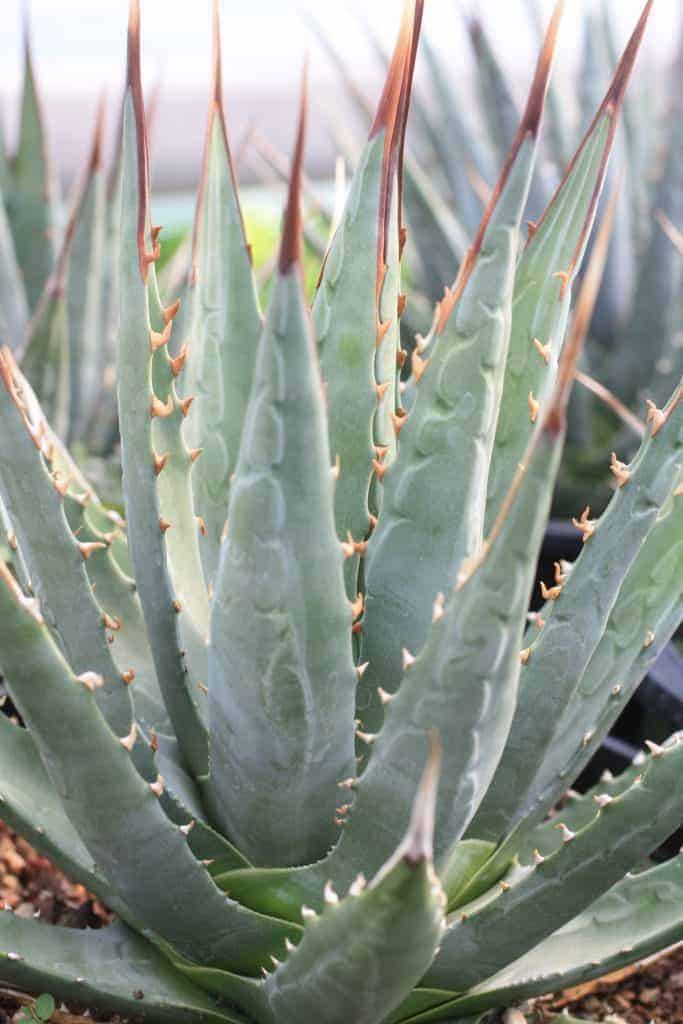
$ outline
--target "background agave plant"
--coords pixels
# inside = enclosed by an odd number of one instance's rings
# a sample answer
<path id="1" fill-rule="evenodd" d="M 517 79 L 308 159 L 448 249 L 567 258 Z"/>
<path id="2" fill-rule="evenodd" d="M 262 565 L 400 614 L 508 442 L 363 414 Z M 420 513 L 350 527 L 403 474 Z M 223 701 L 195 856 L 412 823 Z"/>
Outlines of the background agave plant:
<path id="1" fill-rule="evenodd" d="M 414 372 L 419 378 L 409 413 L 400 405 L 400 347 L 403 145 L 423 4 L 410 0 L 368 142 L 309 315 L 300 273 L 304 100 L 273 292 L 262 323 L 241 216 L 223 112 L 217 17 L 215 69 L 186 313 L 161 299 L 155 271 L 161 244 L 150 217 L 149 163 L 140 72 L 139 9 L 132 0 L 120 197 L 118 381 L 126 523 L 102 504 L 50 426 L 8 348 L 0 357 L 0 493 L 12 556 L 0 565 L 0 664 L 26 728 L 0 717 L 2 817 L 119 914 L 117 925 L 82 934 L 0 913 L 0 980 L 148 1020 L 355 1024 L 479 1020 L 489 1009 L 624 965 L 681 938 L 681 856 L 656 867 L 646 859 L 681 822 L 683 744 L 674 736 L 626 773 L 564 803 L 560 819 L 546 820 L 681 619 L 683 388 L 661 409 L 651 406 L 644 441 L 630 465 L 612 460 L 617 489 L 600 521 L 582 516 L 585 551 L 544 587 L 545 610 L 526 630 L 528 599 L 565 435 L 567 405 L 583 335 L 574 328 L 563 346 L 572 288 L 592 226 L 626 87 L 651 8 L 649 1 L 579 151 L 531 240 L 522 247 L 520 235 L 562 4 L 553 13 L 525 111 L 494 194 Z M 587 280 L 594 290 L 607 236 L 603 231 Z"/>
<path id="2" fill-rule="evenodd" d="M 664 402 L 683 370 L 680 297 L 683 271 L 679 230 L 683 224 L 683 184 L 681 166 L 683 45 L 667 75 L 649 76 L 627 100 L 624 123 L 617 140 L 620 176 L 616 219 L 602 283 L 579 372 L 582 385 L 572 399 L 568 440 L 553 507 L 557 514 L 572 516 L 589 495 L 593 507 L 603 508 L 611 495 L 610 476 L 605 473 L 604 450 L 615 447 L 632 455 L 643 431 L 638 413 L 646 399 Z M 426 335 L 431 318 L 431 304 L 441 298 L 442 289 L 465 254 L 495 181 L 496 169 L 512 141 L 519 118 L 514 88 L 489 36 L 485 18 L 466 16 L 466 26 L 474 57 L 475 95 L 471 96 L 461 78 L 455 81 L 446 62 L 427 37 L 423 41 L 424 84 L 413 105 L 412 142 L 406 164 L 406 218 L 413 242 L 408 262 L 415 286 L 404 326 L 409 343 L 416 331 Z M 539 165 L 531 186 L 526 216 L 531 231 L 562 177 L 578 137 L 586 128 L 611 76 L 618 52 L 608 1 L 583 4 L 584 42 L 576 87 L 551 87 Z M 369 104 L 329 38 L 314 24 L 316 35 L 345 80 L 349 99 L 364 118 Z M 346 124 L 332 122 L 331 128 L 341 151 L 355 163 L 356 146 Z M 542 20 L 537 0 L 527 0 L 532 27 L 542 35 Z M 367 35 L 382 64 L 389 59 L 367 23 Z M 656 339 L 644 347 L 643 338 Z"/>

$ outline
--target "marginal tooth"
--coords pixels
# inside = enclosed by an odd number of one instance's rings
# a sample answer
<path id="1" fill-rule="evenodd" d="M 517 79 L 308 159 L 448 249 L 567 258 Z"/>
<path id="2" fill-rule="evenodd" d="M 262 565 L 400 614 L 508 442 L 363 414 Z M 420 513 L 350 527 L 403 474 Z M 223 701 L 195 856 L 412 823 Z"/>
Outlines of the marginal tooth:
<path id="1" fill-rule="evenodd" d="M 598 806 L 601 810 L 610 805 L 613 801 L 613 797 L 608 794 L 596 794 L 593 798 L 594 801 Z"/>
<path id="2" fill-rule="evenodd" d="M 172 415 L 174 406 L 173 405 L 173 397 L 170 395 L 165 403 L 160 400 L 154 393 L 151 400 L 151 414 L 152 418 L 166 418 Z"/>
<path id="3" fill-rule="evenodd" d="M 355 734 L 360 741 L 370 746 L 377 738 L 377 734 L 373 734 L 364 732 L 357 728 Z"/>
<path id="4" fill-rule="evenodd" d="M 407 360 L 407 353 L 405 349 L 400 349 L 397 353 L 396 357 L 397 369 L 402 370 Z"/>
<path id="5" fill-rule="evenodd" d="M 622 686 L 620 684 L 616 684 L 616 685 L 612 687 L 611 692 L 612 697 L 617 697 L 621 694 L 622 690 Z"/>
<path id="6" fill-rule="evenodd" d="M 172 322 L 168 321 L 162 333 L 150 329 L 150 337 L 151 351 L 154 353 L 167 344 L 171 336 L 172 326 Z"/>
<path id="7" fill-rule="evenodd" d="M 545 862 L 545 858 L 538 849 L 534 849 L 533 855 L 534 859 L 534 865 L 539 866 Z"/>
<path id="8" fill-rule="evenodd" d="M 592 537 L 595 532 L 596 526 L 596 521 L 590 519 L 590 506 L 586 506 L 581 516 L 577 521 L 576 517 L 572 519 L 572 523 L 576 529 L 580 530 L 583 536 L 583 542 L 585 543 Z"/>
<path id="9" fill-rule="evenodd" d="M 382 705 L 387 705 L 395 698 L 396 694 L 385 691 L 382 687 L 378 687 L 377 692 L 380 698 Z"/>
<path id="10" fill-rule="evenodd" d="M 395 413 L 391 411 L 390 417 L 396 439 L 400 436 L 401 431 L 405 425 L 408 419 L 408 415 L 402 409 Z"/>
<path id="11" fill-rule="evenodd" d="M 274 955 L 270 955 L 270 959 L 273 965 L 276 969 L 280 966 L 281 962 L 281 961 L 277 959 Z"/>
<path id="12" fill-rule="evenodd" d="M 673 493 L 674 497 L 678 497 L 683 496 L 683 484 L 681 484 L 675 489 Z"/>
<path id="13" fill-rule="evenodd" d="M 416 383 L 418 383 L 423 375 L 429 363 L 429 359 L 421 357 L 417 351 L 414 351 L 412 358 L 412 372 Z"/>
<path id="14" fill-rule="evenodd" d="M 157 455 L 156 452 L 153 452 L 153 458 L 155 473 L 158 476 L 162 471 L 165 467 L 167 463 L 169 458 L 169 454 L 165 453 L 161 455 Z"/>
<path id="15" fill-rule="evenodd" d="M 356 667 L 356 673 L 358 680 L 362 679 L 362 678 L 366 671 L 369 665 L 369 662 L 364 662 Z"/>
<path id="16" fill-rule="evenodd" d="M 576 838 L 576 834 L 569 829 L 564 823 L 557 823 L 554 827 L 562 833 L 562 839 L 565 844 L 569 843 Z"/>
<path id="17" fill-rule="evenodd" d="M 16 535 L 13 530 L 7 530 L 7 542 L 9 546 L 13 551 L 17 551 L 18 545 Z"/>
<path id="18" fill-rule="evenodd" d="M 665 751 L 665 748 L 658 744 L 650 740 L 646 740 L 645 744 L 653 758 L 658 758 L 664 755 Z"/>
<path id="19" fill-rule="evenodd" d="M 616 479 L 618 488 L 622 488 L 631 479 L 631 473 L 627 465 L 620 461 L 618 459 L 615 452 L 611 453 L 610 469 Z"/>
<path id="20" fill-rule="evenodd" d="M 437 594 L 437 595 L 433 604 L 432 617 L 432 622 L 436 623 L 443 617 L 445 604 L 445 594 L 441 592 Z"/>
<path id="21" fill-rule="evenodd" d="M 176 298 L 175 302 L 163 309 L 163 317 L 166 324 L 174 320 L 181 306 L 181 300 Z"/>
<path id="22" fill-rule="evenodd" d="M 359 618 L 363 614 L 364 606 L 364 596 L 362 593 L 358 593 L 357 597 L 354 602 L 350 602 L 352 615 L 352 619 L 355 620 Z"/>
<path id="23" fill-rule="evenodd" d="M 528 234 L 528 240 L 533 239 L 538 229 L 538 225 L 535 221 L 531 220 L 527 220 L 526 223 Z"/>
<path id="24" fill-rule="evenodd" d="M 189 396 L 179 401 L 179 404 L 183 417 L 187 417 L 191 406 L 194 401 L 194 396 Z"/>
<path id="25" fill-rule="evenodd" d="M 509 883 L 508 883 L 503 880 L 502 880 L 498 883 L 502 892 L 505 893 L 509 891 L 510 887 Z"/>
<path id="26" fill-rule="evenodd" d="M 288 953 L 295 952 L 296 946 L 287 936 L 285 939 L 285 947 Z"/>
<path id="27" fill-rule="evenodd" d="M 545 627 L 545 621 L 540 614 L 536 614 L 534 621 L 536 627 L 539 632 Z"/>
<path id="28" fill-rule="evenodd" d="M 560 596 L 562 589 L 561 585 L 555 586 L 549 589 L 542 580 L 540 583 L 541 596 L 545 602 L 549 600 L 554 601 Z"/>
<path id="29" fill-rule="evenodd" d="M 378 320 L 376 338 L 376 346 L 380 347 L 384 340 L 391 326 L 393 321 L 390 319 L 383 322 L 379 321 Z"/>
<path id="30" fill-rule="evenodd" d="M 317 919 L 318 915 L 315 910 L 305 905 L 302 905 L 301 910 L 301 915 L 304 922 L 310 922 Z"/>
<path id="31" fill-rule="evenodd" d="M 157 797 L 161 797 L 164 791 L 165 785 L 163 776 L 159 773 L 154 783 L 150 783 L 149 787 L 152 793 Z"/>
<path id="32" fill-rule="evenodd" d="M 335 458 L 335 461 L 331 468 L 331 473 L 333 481 L 336 482 L 339 480 L 341 467 L 340 462 L 340 457 L 338 453 Z"/>
<path id="33" fill-rule="evenodd" d="M 552 346 L 550 342 L 544 345 L 536 338 L 534 338 L 533 342 L 537 351 L 547 365 L 550 363 L 552 351 Z"/>
<path id="34" fill-rule="evenodd" d="M 182 611 L 182 606 L 180 601 L 176 599 L 175 601 L 174 599 L 172 606 L 174 611 L 178 614 Z"/>
<path id="35" fill-rule="evenodd" d="M 202 453 L 204 448 L 198 447 L 197 448 L 193 448 L 189 450 L 189 454 L 190 462 L 193 463 L 197 460 Z"/>
<path id="36" fill-rule="evenodd" d="M 659 431 L 666 421 L 666 414 L 660 409 L 656 405 L 652 400 L 647 400 L 648 414 L 647 412 L 646 423 L 652 423 L 652 437 L 656 436 Z"/>
<path id="37" fill-rule="evenodd" d="M 260 971 L 261 969 L 261 973 L 264 978 L 268 978 L 270 976 L 269 973 L 265 967 L 266 966 L 261 966 Z"/>
<path id="38" fill-rule="evenodd" d="M 337 784 L 338 788 L 350 790 L 356 787 L 358 781 L 356 777 L 350 777 L 341 781 Z"/>
<path id="39" fill-rule="evenodd" d="M 397 306 L 397 311 L 399 319 L 403 316 L 407 304 L 408 298 L 407 293 L 399 293 L 398 297 Z"/>
<path id="40" fill-rule="evenodd" d="M 382 402 L 390 386 L 390 382 L 385 382 L 380 384 L 376 384 L 375 387 L 378 403 Z"/>
<path id="41" fill-rule="evenodd" d="M 531 656 L 531 648 L 530 646 L 520 651 L 520 661 L 522 665 L 526 665 L 528 663 Z"/>
<path id="42" fill-rule="evenodd" d="M 11 951 L 6 954 L 6 959 L 13 961 L 23 961 L 24 957 L 20 954 Z"/>
<path id="43" fill-rule="evenodd" d="M 102 675 L 92 671 L 87 671 L 75 677 L 77 681 L 84 685 L 91 693 L 104 686 L 104 679 Z"/>
<path id="44" fill-rule="evenodd" d="M 646 649 L 650 647 L 654 643 L 655 639 L 655 632 L 651 629 L 647 631 L 643 646 Z"/>
<path id="45" fill-rule="evenodd" d="M 169 363 L 173 376 L 177 378 L 180 374 L 186 362 L 188 353 L 188 345 L 184 343 L 177 357 L 169 359 Z"/>
<path id="46" fill-rule="evenodd" d="M 119 738 L 120 745 L 129 752 L 131 752 L 136 741 L 137 737 L 137 725 L 134 720 L 132 723 L 130 732 L 125 736 Z"/>
<path id="47" fill-rule="evenodd" d="M 402 658 L 403 670 L 404 672 L 411 668 L 415 662 L 416 658 L 405 646 L 402 650 Z"/>
<path id="48" fill-rule="evenodd" d="M 377 477 L 381 482 L 387 470 L 387 465 L 386 465 L 376 459 L 372 461 L 372 465 L 376 473 Z"/>
<path id="49" fill-rule="evenodd" d="M 378 520 L 376 516 L 370 513 L 369 518 L 369 528 L 371 534 L 376 527 Z"/>
<path id="50" fill-rule="evenodd" d="M 568 271 L 559 271 L 551 275 L 561 281 L 560 299 L 565 299 L 566 293 L 571 281 L 571 273 Z"/>
<path id="51" fill-rule="evenodd" d="M 540 408 L 540 404 L 535 398 L 533 392 L 529 392 L 528 399 L 528 404 L 530 412 L 530 418 L 532 423 L 535 423 L 537 421 L 538 413 Z"/>
<path id="52" fill-rule="evenodd" d="M 195 516 L 195 517 L 200 533 L 203 537 L 207 537 L 207 529 L 205 521 L 202 516 Z"/>
<path id="53" fill-rule="evenodd" d="M 52 483 L 55 490 L 60 497 L 63 498 L 68 494 L 69 486 L 73 481 L 73 477 L 70 476 L 63 480 L 61 478 L 59 472 L 52 473 Z"/>
<path id="54" fill-rule="evenodd" d="M 344 559 L 352 558 L 356 552 L 355 545 L 350 530 L 347 534 L 348 540 L 340 542 L 342 552 Z"/>
<path id="55" fill-rule="evenodd" d="M 353 897 L 360 896 L 366 886 L 366 880 L 364 874 L 358 874 L 348 890 L 348 895 Z"/>
<path id="56" fill-rule="evenodd" d="M 117 631 L 121 629 L 121 619 L 117 616 L 112 616 L 105 612 L 102 619 L 104 627 L 113 631 Z"/>
<path id="57" fill-rule="evenodd" d="M 324 888 L 324 900 L 327 905 L 337 905 L 339 902 L 339 897 L 334 888 L 331 881 L 328 881 Z"/>
<path id="58" fill-rule="evenodd" d="M 160 530 L 164 535 L 171 527 L 172 523 L 163 517 L 159 517 L 159 526 Z"/>
<path id="59" fill-rule="evenodd" d="M 78 542 L 77 545 L 83 560 L 86 561 L 97 551 L 106 549 L 107 545 L 102 542 Z"/>
<path id="60" fill-rule="evenodd" d="M 128 669 L 122 673 L 122 679 L 126 685 L 131 685 L 137 675 L 133 669 Z"/>
<path id="61" fill-rule="evenodd" d="M 582 738 L 582 746 L 585 750 L 589 746 L 594 737 L 595 733 L 594 730 L 588 730 Z"/>
<path id="62" fill-rule="evenodd" d="M 561 562 L 554 562 L 554 577 L 556 585 L 561 587 L 566 580 L 567 576 L 563 569 Z"/>

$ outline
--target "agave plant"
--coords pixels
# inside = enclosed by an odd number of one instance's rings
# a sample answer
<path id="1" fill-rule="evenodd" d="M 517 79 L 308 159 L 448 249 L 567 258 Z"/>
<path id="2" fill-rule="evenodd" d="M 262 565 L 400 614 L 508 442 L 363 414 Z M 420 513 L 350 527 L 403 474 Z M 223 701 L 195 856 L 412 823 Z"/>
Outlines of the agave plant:
<path id="1" fill-rule="evenodd" d="M 440 311 L 409 414 L 399 403 L 402 152 L 423 3 L 409 0 L 377 114 L 309 315 L 300 273 L 304 98 L 274 286 L 267 315 L 261 320 L 230 155 L 222 98 L 217 12 L 214 75 L 183 340 L 168 352 L 181 311 L 161 300 L 157 286 L 158 232 L 152 225 L 137 0 L 131 2 L 120 214 L 118 381 L 126 523 L 101 503 L 50 426 L 7 348 L 0 359 L 0 492 L 12 558 L 0 564 L 0 665 L 25 728 L 0 717 L 2 818 L 117 912 L 117 924 L 86 934 L 0 913 L 0 981 L 135 1018 L 268 1024 L 476 1021 L 488 1010 L 625 965 L 682 937 L 682 857 L 653 867 L 646 858 L 681 823 L 683 742 L 654 745 L 639 765 L 589 794 L 567 798 L 560 817 L 545 821 L 681 618 L 683 417 L 681 385 L 663 409 L 651 406 L 643 445 L 629 466 L 613 460 L 617 490 L 600 521 L 581 517 L 586 550 L 543 589 L 547 605 L 526 634 L 528 597 L 561 453 L 581 334 L 563 340 L 573 284 L 590 234 L 622 100 L 651 8 L 649 0 L 593 123 L 533 238 L 521 247 L 520 234 L 562 5 L 555 8 L 519 128 L 474 243 Z M 483 540 L 487 511 L 495 523 Z"/>
<path id="2" fill-rule="evenodd" d="M 647 399 L 663 402 L 683 372 L 680 295 L 683 276 L 678 231 L 683 225 L 683 182 L 681 175 L 683 36 L 677 57 L 664 81 L 651 81 L 626 103 L 624 128 L 617 141 L 621 174 L 617 214 L 603 278 L 578 376 L 582 386 L 572 399 L 568 439 L 554 503 L 555 514 L 571 515 L 589 490 L 593 503 L 602 509 L 611 495 L 610 476 L 605 470 L 604 449 L 616 447 L 632 455 L 643 432 L 638 411 Z M 465 25 L 474 58 L 476 96 L 466 95 L 439 51 L 425 37 L 423 49 L 426 91 L 416 98 L 411 149 L 406 162 L 406 218 L 413 241 L 408 263 L 416 286 L 403 327 L 409 348 L 416 332 L 426 333 L 432 308 L 456 265 L 463 259 L 495 180 L 495 169 L 513 138 L 519 115 L 508 74 L 490 38 L 486 19 L 468 14 Z M 579 74 L 572 90 L 568 81 L 561 95 L 551 84 L 540 164 L 532 181 L 526 214 L 530 232 L 562 176 L 572 148 L 570 140 L 587 127 L 616 61 L 616 40 L 608 2 L 584 4 L 584 45 Z M 332 42 L 315 22 L 315 34 L 343 76 L 350 100 L 365 118 L 368 103 Z M 349 131 L 334 121 L 331 127 L 340 148 L 354 161 L 356 148 L 349 144 Z M 367 22 L 364 29 L 382 64 L 389 60 Z M 526 0 L 532 23 L 542 33 L 537 0 Z"/>

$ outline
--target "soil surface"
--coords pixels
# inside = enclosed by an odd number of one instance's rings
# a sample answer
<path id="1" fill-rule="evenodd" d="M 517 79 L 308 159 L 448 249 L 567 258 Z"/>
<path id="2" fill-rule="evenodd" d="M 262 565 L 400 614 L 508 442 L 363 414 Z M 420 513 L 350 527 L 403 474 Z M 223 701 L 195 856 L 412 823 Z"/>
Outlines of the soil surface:
<path id="1" fill-rule="evenodd" d="M 529 1015 L 530 1024 L 545 1024 L 564 1010 L 573 1016 L 607 1024 L 683 1024 L 683 946 L 673 952 L 594 983 L 537 1001 Z M 95 928 L 105 926 L 113 917 L 83 886 L 74 884 L 46 858 L 37 853 L 25 840 L 15 834 L 0 821 L 0 908 L 5 907 L 22 916 L 39 918 L 47 923 L 76 928 Z M 32 1002 L 30 997 L 0 987 L 0 1024 L 7 1024 L 19 1017 L 22 1007 Z M 86 1016 L 72 1012 L 63 1005 L 53 1015 L 54 1024 L 89 1024 L 98 1019 L 96 1014 Z M 120 1024 L 120 1017 L 105 1018 L 113 1024 Z"/>

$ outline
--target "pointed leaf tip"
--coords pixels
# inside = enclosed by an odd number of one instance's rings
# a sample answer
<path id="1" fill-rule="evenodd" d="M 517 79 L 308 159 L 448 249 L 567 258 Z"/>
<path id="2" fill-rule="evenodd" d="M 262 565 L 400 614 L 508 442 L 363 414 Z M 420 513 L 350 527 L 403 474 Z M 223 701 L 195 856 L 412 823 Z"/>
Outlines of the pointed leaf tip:
<path id="1" fill-rule="evenodd" d="M 432 859 L 436 804 L 442 759 L 442 747 L 437 731 L 432 731 L 429 735 L 429 752 L 425 768 L 414 800 L 409 827 L 405 837 L 401 853 L 406 862 L 415 864 Z"/>
<path id="2" fill-rule="evenodd" d="M 302 230 L 301 201 L 304 155 L 305 151 L 308 99 L 308 67 L 306 62 L 303 70 L 299 123 L 291 172 L 287 204 L 284 217 L 279 263 L 279 270 L 282 275 L 288 274 L 293 266 L 300 266 Z"/>
<path id="3" fill-rule="evenodd" d="M 541 52 L 538 61 L 534 80 L 529 94 L 526 108 L 520 126 L 520 133 L 530 132 L 537 135 L 543 111 L 555 54 L 559 29 L 565 6 L 565 0 L 557 0 L 546 34 Z"/>
<path id="4" fill-rule="evenodd" d="M 213 100 L 222 111 L 223 97 L 222 53 L 221 40 L 220 7 L 219 0 L 213 0 L 212 11 L 213 62 L 213 88 L 212 86 Z"/>
<path id="5" fill-rule="evenodd" d="M 141 276 L 143 281 L 147 281 L 148 267 L 145 249 L 146 226 L 149 218 L 149 173 L 145 115 L 141 68 L 140 9 L 139 0 L 130 0 L 127 45 L 127 62 L 126 91 L 131 93 L 134 108 L 136 127 L 139 198 L 138 213 L 138 244 Z"/>
<path id="6" fill-rule="evenodd" d="M 619 64 L 613 80 L 603 102 L 602 110 L 611 106 L 616 112 L 622 104 L 626 90 L 644 35 L 653 6 L 655 0 L 648 0 L 642 12 L 639 20 L 630 38 Z"/>
<path id="7" fill-rule="evenodd" d="M 557 0 L 537 63 L 526 106 L 497 183 L 486 207 L 475 238 L 462 263 L 454 285 L 440 305 L 437 333 L 442 334 L 467 284 L 473 270 L 491 220 L 522 146 L 529 135 L 537 135 L 543 111 L 552 69 L 559 28 L 564 9 L 564 0 Z"/>

